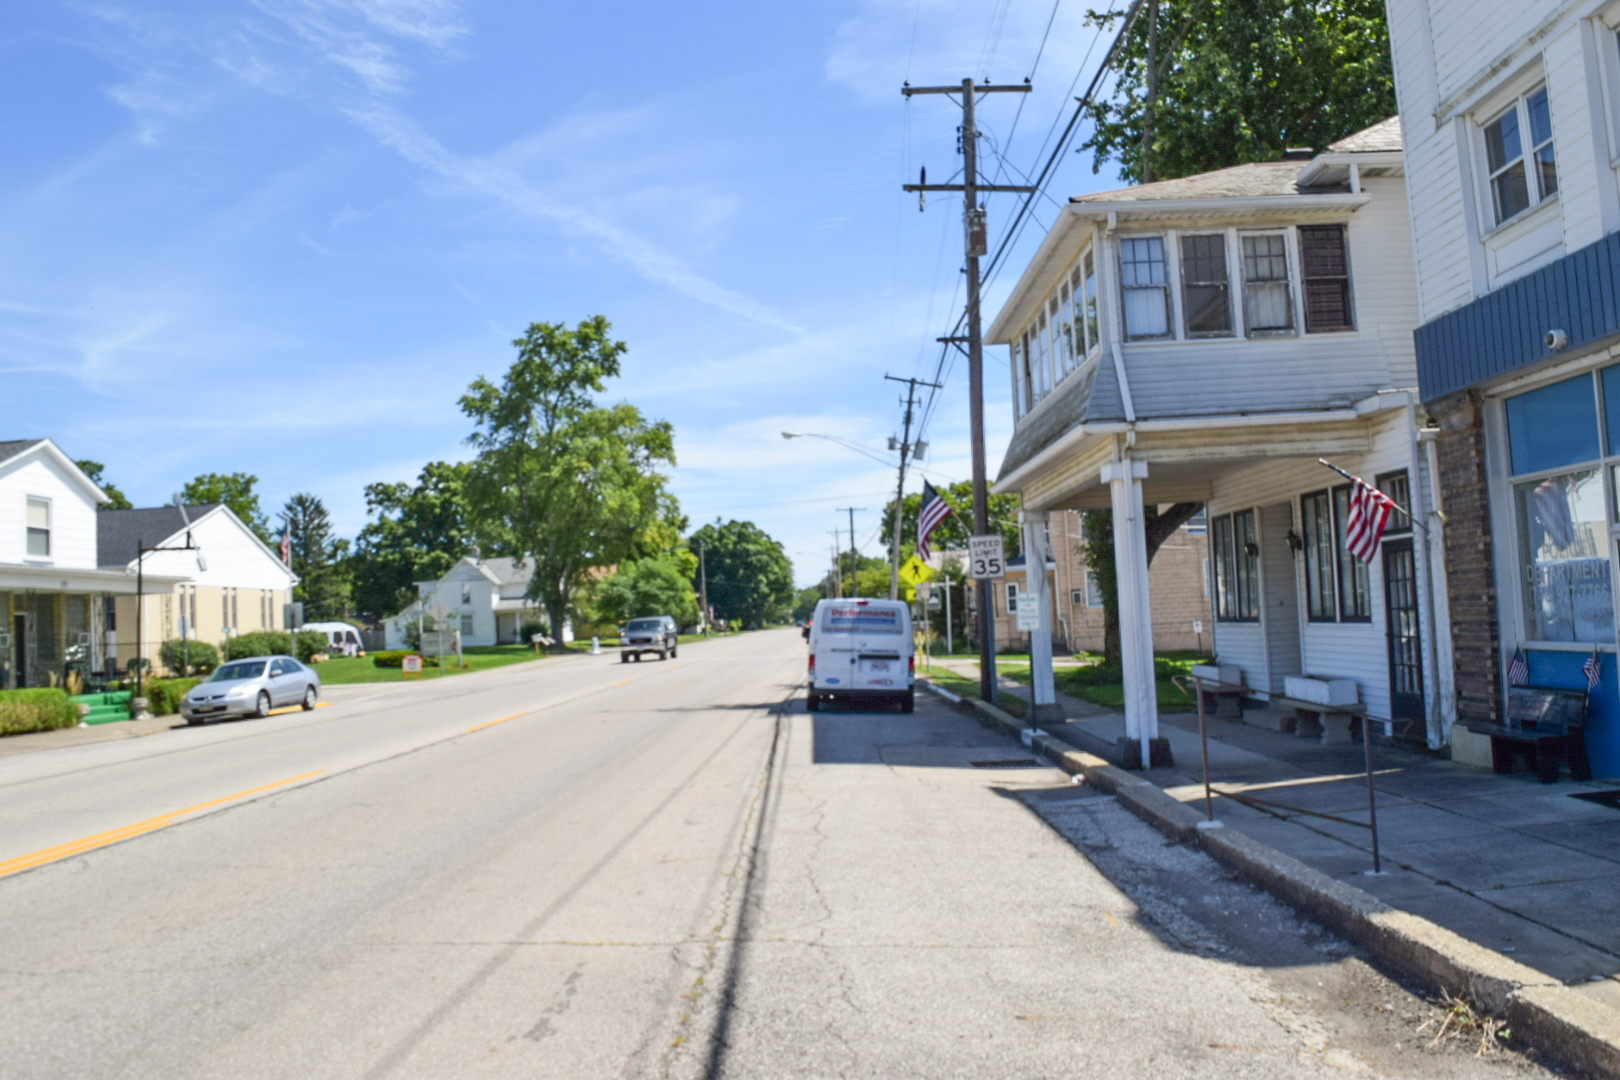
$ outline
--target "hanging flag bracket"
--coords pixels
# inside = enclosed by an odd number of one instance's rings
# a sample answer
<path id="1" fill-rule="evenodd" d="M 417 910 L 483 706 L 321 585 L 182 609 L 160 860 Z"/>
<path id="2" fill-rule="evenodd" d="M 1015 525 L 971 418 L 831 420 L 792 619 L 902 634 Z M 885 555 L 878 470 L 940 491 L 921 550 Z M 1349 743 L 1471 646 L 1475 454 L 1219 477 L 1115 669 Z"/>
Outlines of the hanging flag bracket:
<path id="1" fill-rule="evenodd" d="M 1407 507 L 1403 506 L 1391 498 L 1389 503 L 1413 526 L 1421 530 L 1427 535 L 1429 530 L 1424 524 L 1416 520 Z M 1355 483 L 1367 484 L 1365 481 L 1340 467 L 1322 458 L 1318 458 L 1318 463 L 1328 468 Z M 1384 498 L 1388 498 L 1387 493 Z"/>

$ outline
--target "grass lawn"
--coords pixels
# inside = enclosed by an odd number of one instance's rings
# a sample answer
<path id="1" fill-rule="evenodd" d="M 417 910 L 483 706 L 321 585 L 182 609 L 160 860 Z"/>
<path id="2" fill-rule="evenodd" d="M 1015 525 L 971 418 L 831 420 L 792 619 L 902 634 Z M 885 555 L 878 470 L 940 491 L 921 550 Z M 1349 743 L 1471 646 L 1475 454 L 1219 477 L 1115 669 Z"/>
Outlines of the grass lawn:
<path id="1" fill-rule="evenodd" d="M 961 675 L 947 668 L 936 666 L 924 666 L 919 669 L 919 674 L 935 684 L 966 698 L 980 698 L 980 684 L 978 679 Z M 1020 717 L 1025 715 L 1025 702 L 1009 694 L 998 695 L 997 705 L 1005 711 Z"/>
<path id="2" fill-rule="evenodd" d="M 535 651 L 531 645 L 503 645 L 483 647 L 469 647 L 464 650 L 465 669 L 452 666 L 440 669 L 426 663 L 421 678 L 428 679 L 448 677 L 535 660 Z M 333 658 L 314 666 L 324 685 L 340 685 L 405 681 L 400 668 L 383 668 L 375 665 L 371 656 L 350 658 Z M 568 647 L 571 652 L 589 651 L 589 640 L 582 643 L 573 641 Z M 453 658 L 447 662 L 454 664 Z"/>
<path id="3" fill-rule="evenodd" d="M 1054 683 L 1059 692 L 1105 707 L 1124 709 L 1123 685 L 1118 670 L 1101 667 L 1099 654 L 1081 654 L 1094 662 L 1078 668 L 1055 668 Z M 1206 654 L 1192 652 L 1170 652 L 1155 655 L 1158 706 L 1161 713 L 1196 712 L 1196 699 L 1173 681 L 1173 676 L 1189 676 L 1192 664 L 1207 662 Z M 1029 666 L 998 667 L 1001 674 L 1026 685 L 1030 680 Z"/>

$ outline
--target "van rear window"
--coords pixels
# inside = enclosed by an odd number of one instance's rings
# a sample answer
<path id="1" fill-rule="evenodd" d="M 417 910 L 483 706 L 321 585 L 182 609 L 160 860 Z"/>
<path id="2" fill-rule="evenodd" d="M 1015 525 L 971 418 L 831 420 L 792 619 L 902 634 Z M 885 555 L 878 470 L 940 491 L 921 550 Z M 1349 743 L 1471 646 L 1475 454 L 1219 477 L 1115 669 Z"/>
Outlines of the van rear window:
<path id="1" fill-rule="evenodd" d="M 835 606 L 828 609 L 822 629 L 827 632 L 842 633 L 858 632 L 888 634 L 902 634 L 899 608 L 886 607 L 852 606 Z"/>

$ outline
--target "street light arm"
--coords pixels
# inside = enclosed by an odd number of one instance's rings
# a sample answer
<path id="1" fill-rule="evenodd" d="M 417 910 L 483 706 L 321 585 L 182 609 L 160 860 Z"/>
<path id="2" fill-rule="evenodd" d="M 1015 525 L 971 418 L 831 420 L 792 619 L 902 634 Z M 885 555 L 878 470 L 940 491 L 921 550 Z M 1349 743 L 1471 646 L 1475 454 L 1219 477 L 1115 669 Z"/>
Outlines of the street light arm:
<path id="1" fill-rule="evenodd" d="M 836 443 L 869 457 L 889 467 L 893 467 L 894 461 L 858 444 L 839 437 L 817 433 L 798 433 L 785 431 L 781 433 L 784 439 L 811 437 L 822 439 Z"/>

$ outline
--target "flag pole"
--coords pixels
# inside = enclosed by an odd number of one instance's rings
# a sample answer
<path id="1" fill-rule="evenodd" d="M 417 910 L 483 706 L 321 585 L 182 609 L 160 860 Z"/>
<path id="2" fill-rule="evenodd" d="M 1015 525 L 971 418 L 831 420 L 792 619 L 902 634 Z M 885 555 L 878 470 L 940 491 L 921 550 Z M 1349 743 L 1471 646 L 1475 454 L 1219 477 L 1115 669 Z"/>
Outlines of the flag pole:
<path id="1" fill-rule="evenodd" d="M 1387 493 L 1383 493 L 1393 507 L 1407 518 L 1408 522 L 1412 525 L 1428 534 L 1429 531 L 1425 525 L 1415 519 L 1408 509 L 1388 496 Z M 1334 464 L 1318 457 L 1318 463 L 1334 471 L 1349 480 L 1365 484 L 1365 481 Z"/>

